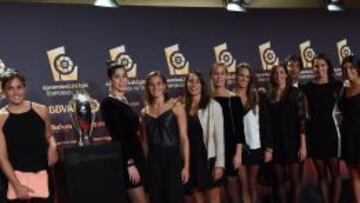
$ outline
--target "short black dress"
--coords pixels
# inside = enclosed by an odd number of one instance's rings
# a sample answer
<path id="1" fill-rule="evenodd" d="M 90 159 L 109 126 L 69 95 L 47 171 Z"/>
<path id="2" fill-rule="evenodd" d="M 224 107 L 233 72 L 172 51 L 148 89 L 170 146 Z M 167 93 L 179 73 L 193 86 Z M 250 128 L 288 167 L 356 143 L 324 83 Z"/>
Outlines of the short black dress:
<path id="1" fill-rule="evenodd" d="M 340 127 L 341 135 L 341 156 L 347 163 L 354 164 L 360 164 L 360 94 L 358 94 L 347 98 L 344 94 L 340 99 L 338 105 L 343 117 L 342 123 Z"/>
<path id="2" fill-rule="evenodd" d="M 241 144 L 245 143 L 244 131 L 243 120 L 244 112 L 242 103 L 240 97 L 236 96 L 232 96 L 228 97 L 214 97 L 215 100 L 221 105 L 223 113 L 224 123 L 224 132 L 225 154 L 225 175 L 230 176 L 237 176 L 237 170 L 234 169 L 233 162 L 233 158 L 236 152 L 236 145 L 240 143 Z"/>
<path id="3" fill-rule="evenodd" d="M 303 89 L 305 94 L 308 102 L 309 119 L 306 125 L 307 129 L 307 140 L 309 151 L 309 156 L 316 159 L 326 159 L 338 156 L 338 135 L 334 120 L 332 113 L 340 91 L 342 84 L 341 82 L 334 82 L 336 81 L 323 84 L 316 84 L 310 81 Z"/>
<path id="4" fill-rule="evenodd" d="M 144 122 L 148 139 L 148 143 L 149 149 L 147 159 L 148 187 L 150 200 L 151 203 L 185 203 L 185 188 L 181 180 L 181 172 L 183 166 L 180 145 L 180 140 L 179 129 L 176 116 L 171 109 L 156 117 L 146 114 L 144 117 Z"/>
<path id="5" fill-rule="evenodd" d="M 293 163 L 298 161 L 298 153 L 300 146 L 301 134 L 305 132 L 305 98 L 301 91 L 294 87 L 289 87 L 288 91 L 280 101 L 276 101 L 272 100 L 270 104 L 271 119 L 272 123 L 273 147 L 273 162 L 279 164 L 284 164 Z"/>
<path id="6" fill-rule="evenodd" d="M 223 182 L 223 179 L 221 179 L 214 181 L 212 174 L 215 164 L 215 158 L 207 159 L 207 153 L 203 138 L 203 132 L 199 118 L 198 118 L 197 114 L 193 116 L 188 116 L 188 133 L 190 145 L 190 172 L 189 189 L 191 190 L 195 188 L 202 190 L 206 190 L 220 186 Z"/>
<path id="7" fill-rule="evenodd" d="M 111 97 L 107 97 L 102 100 L 101 106 L 101 114 L 107 128 L 108 129 L 113 140 L 120 143 L 121 147 L 123 166 L 124 181 L 126 190 L 132 189 L 143 185 L 143 181 L 146 179 L 145 174 L 145 162 L 141 147 L 140 142 L 138 138 L 139 120 L 139 116 L 129 105 L 122 102 L 115 98 Z M 128 160 L 133 160 L 136 167 L 141 177 L 141 181 L 136 184 L 131 183 L 129 179 L 128 168 Z"/>

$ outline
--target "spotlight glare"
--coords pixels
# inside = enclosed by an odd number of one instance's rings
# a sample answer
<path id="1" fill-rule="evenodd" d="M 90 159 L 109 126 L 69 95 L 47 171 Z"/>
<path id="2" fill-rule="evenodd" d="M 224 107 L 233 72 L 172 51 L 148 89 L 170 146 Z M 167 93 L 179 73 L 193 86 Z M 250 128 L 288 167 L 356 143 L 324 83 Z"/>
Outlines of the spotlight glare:
<path id="1" fill-rule="evenodd" d="M 103 7 L 116 8 L 119 6 L 117 2 L 114 0 L 96 0 L 94 3 L 95 6 Z"/>

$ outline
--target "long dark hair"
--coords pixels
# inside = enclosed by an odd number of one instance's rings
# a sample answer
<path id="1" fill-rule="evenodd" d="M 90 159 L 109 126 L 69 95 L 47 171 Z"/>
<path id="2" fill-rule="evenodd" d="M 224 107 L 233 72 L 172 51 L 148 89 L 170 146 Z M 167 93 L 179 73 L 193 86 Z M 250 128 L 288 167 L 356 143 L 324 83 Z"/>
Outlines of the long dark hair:
<path id="1" fill-rule="evenodd" d="M 286 82 L 286 86 L 282 96 L 280 100 L 281 101 L 287 98 L 289 91 L 291 87 L 292 82 L 287 70 L 286 66 L 282 63 L 281 64 L 273 66 L 271 71 L 270 78 L 270 82 L 273 90 L 272 90 L 271 94 L 271 98 L 274 102 L 276 98 L 276 93 L 275 89 L 278 88 L 276 83 L 275 80 L 275 73 L 277 69 L 282 68 L 283 68 L 287 76 Z"/>
<path id="2" fill-rule="evenodd" d="M 145 82 L 145 103 L 149 105 L 153 103 L 153 98 L 150 93 L 149 87 L 149 83 L 152 78 L 157 76 L 161 78 L 162 82 L 164 83 L 166 88 L 164 94 L 165 101 L 168 101 L 170 97 L 169 96 L 168 89 L 168 85 L 167 81 L 165 77 L 161 72 L 157 71 L 151 71 L 147 76 Z"/>
<path id="3" fill-rule="evenodd" d="M 256 91 L 256 79 L 254 75 L 254 72 L 250 64 L 246 63 L 241 63 L 237 65 L 236 70 L 236 75 L 238 75 L 239 74 L 241 70 L 245 69 L 249 71 L 250 75 L 250 79 L 248 84 L 246 94 L 248 98 L 249 103 L 245 105 L 247 105 L 254 110 L 255 110 L 256 105 L 258 105 L 258 95 Z"/>
<path id="4" fill-rule="evenodd" d="M 316 55 L 312 61 L 312 68 L 314 65 L 315 60 L 324 60 L 326 63 L 328 67 L 327 74 L 329 82 L 334 82 L 335 78 L 335 75 L 334 68 L 330 60 L 326 55 L 327 54 L 322 53 L 318 53 L 320 54 Z"/>
<path id="5" fill-rule="evenodd" d="M 190 93 L 188 90 L 187 85 L 188 82 L 191 74 L 193 74 L 197 76 L 200 82 L 201 86 L 201 96 L 200 101 L 198 107 L 200 109 L 205 109 L 208 105 L 210 102 L 211 97 L 210 96 L 210 92 L 208 88 L 208 86 L 204 78 L 202 73 L 198 71 L 194 70 L 192 70 L 187 76 L 185 80 L 185 108 L 187 113 L 190 114 L 190 109 L 192 101 Z"/>
<path id="6" fill-rule="evenodd" d="M 360 58 L 359 58 L 354 55 L 350 55 L 352 56 L 348 56 L 343 59 L 341 67 L 342 67 L 343 70 L 343 66 L 346 64 L 344 63 L 351 63 L 357 72 L 360 77 Z"/>

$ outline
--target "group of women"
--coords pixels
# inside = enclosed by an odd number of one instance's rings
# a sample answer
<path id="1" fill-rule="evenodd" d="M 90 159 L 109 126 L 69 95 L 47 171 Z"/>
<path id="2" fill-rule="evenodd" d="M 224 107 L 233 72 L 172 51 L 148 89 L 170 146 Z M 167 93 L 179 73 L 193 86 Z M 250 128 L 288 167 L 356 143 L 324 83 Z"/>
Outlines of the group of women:
<path id="1" fill-rule="evenodd" d="M 276 202 L 300 202 L 300 197 L 304 170 L 303 163 L 308 156 L 313 161 L 319 178 L 319 187 L 323 203 L 335 203 L 339 201 L 341 189 L 340 160 L 345 160 L 349 169 L 355 202 L 360 202 L 360 151 L 357 146 L 360 142 L 360 135 L 355 126 L 360 122 L 360 61 L 354 56 L 346 57 L 342 65 L 343 75 L 347 82 L 347 86 L 335 79 L 333 66 L 328 58 L 323 54 L 318 54 L 313 61 L 314 78 L 305 85 L 299 84 L 299 77 L 302 67 L 300 57 L 290 56 L 285 64 L 277 65 L 272 68 L 270 76 L 271 88 L 267 89 L 258 87 L 255 81 L 255 75 L 250 65 L 244 62 L 237 66 L 235 88 L 229 90 L 227 67 L 222 63 L 215 63 L 210 69 L 210 85 L 207 84 L 203 74 L 197 71 L 190 71 L 185 80 L 184 95 L 175 99 L 169 97 L 166 78 L 159 72 L 155 71 L 148 74 L 145 84 L 145 106 L 142 110 L 138 120 L 135 111 L 130 107 L 125 95 L 128 80 L 125 67 L 118 65 L 109 66 L 108 75 L 111 86 L 109 96 L 103 100 L 101 107 L 103 118 L 113 138 L 122 143 L 125 162 L 127 189 L 131 202 L 146 202 L 145 190 L 149 192 L 150 202 L 154 203 L 177 202 L 185 202 L 185 194 L 190 195 L 193 202 L 221 202 L 223 187 L 228 202 L 256 203 L 259 199 L 258 184 L 260 170 L 266 162 L 273 175 L 273 191 L 276 197 Z M 341 111 L 343 117 L 341 125 L 334 117 L 336 109 Z M 126 156 L 131 152 L 138 156 Z"/>
<path id="2" fill-rule="evenodd" d="M 298 84 L 298 78 L 302 68 L 300 59 L 294 56 L 290 57 L 285 64 L 277 65 L 272 68 L 270 76 L 271 88 L 267 89 L 258 87 L 255 81 L 255 75 L 250 65 L 246 63 L 238 64 L 236 71 L 236 87 L 229 90 L 227 67 L 222 63 L 215 63 L 210 69 L 210 84 L 208 85 L 203 74 L 197 71 L 191 71 L 186 77 L 183 98 L 170 98 L 166 78 L 158 71 L 148 73 L 145 84 L 145 104 L 139 116 L 130 105 L 125 95 L 128 81 L 126 67 L 112 63 L 108 66 L 107 74 L 110 84 L 109 95 L 101 101 L 101 111 L 103 119 L 114 141 L 120 141 L 123 161 L 124 182 L 129 202 L 135 203 L 182 203 L 191 197 L 193 203 L 220 203 L 224 193 L 228 202 L 235 203 L 255 203 L 259 200 L 258 181 L 261 168 L 265 163 L 273 176 L 272 184 L 275 202 L 299 202 L 302 184 L 303 168 L 302 162 L 308 157 L 314 162 L 319 179 L 319 186 L 323 203 L 338 203 L 341 189 L 339 162 L 342 158 L 348 166 L 355 202 L 360 203 L 360 141 L 360 132 L 358 127 L 360 123 L 360 60 L 354 56 L 346 57 L 342 64 L 343 75 L 347 82 L 345 86 L 334 77 L 334 70 L 329 59 L 322 53 L 313 59 L 314 79 L 303 85 Z M 51 195 L 39 197 L 19 180 L 18 172 L 39 174 L 57 161 L 55 141 L 51 133 L 48 111 L 45 106 L 25 100 L 25 78 L 18 72 L 9 70 L 2 75 L 1 86 L 8 105 L 0 111 L 0 160 L 1 168 L 14 190 L 17 202 L 51 202 Z M 341 123 L 334 119 L 335 110 L 340 110 L 342 117 Z"/>

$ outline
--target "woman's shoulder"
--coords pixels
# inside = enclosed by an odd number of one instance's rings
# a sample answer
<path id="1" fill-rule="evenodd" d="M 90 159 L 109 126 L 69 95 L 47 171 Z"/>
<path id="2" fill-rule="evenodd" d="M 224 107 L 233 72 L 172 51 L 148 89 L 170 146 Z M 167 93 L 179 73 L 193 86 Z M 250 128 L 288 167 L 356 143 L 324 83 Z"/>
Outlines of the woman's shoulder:
<path id="1" fill-rule="evenodd" d="M 220 106 L 219 102 L 212 98 L 210 98 L 209 102 L 207 107 L 210 108 L 222 109 L 221 108 L 221 104 Z"/>
<path id="2" fill-rule="evenodd" d="M 40 117 L 44 119 L 44 120 L 49 119 L 49 111 L 46 105 L 35 102 L 29 101 L 31 106 L 31 110 L 32 108 Z"/>
<path id="3" fill-rule="evenodd" d="M 9 116 L 9 112 L 7 111 L 6 107 L 4 107 L 0 109 L 0 126 L 2 126 L 8 117 Z"/>

